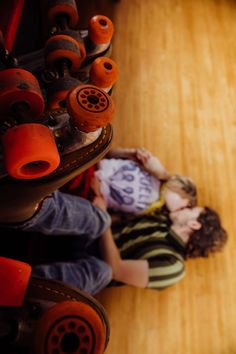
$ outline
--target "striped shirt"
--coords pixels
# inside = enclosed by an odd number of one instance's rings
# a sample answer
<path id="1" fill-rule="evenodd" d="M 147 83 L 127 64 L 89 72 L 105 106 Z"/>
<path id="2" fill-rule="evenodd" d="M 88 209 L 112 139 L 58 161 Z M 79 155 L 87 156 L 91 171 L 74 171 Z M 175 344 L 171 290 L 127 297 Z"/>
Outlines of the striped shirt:
<path id="1" fill-rule="evenodd" d="M 137 217 L 131 221 L 125 224 L 119 224 L 113 228 L 113 233 L 116 244 L 120 251 L 121 257 L 124 259 L 144 259 L 148 261 L 149 267 L 149 275 L 148 288 L 163 289 L 176 283 L 184 277 L 185 273 L 184 257 L 185 251 L 185 245 L 181 239 L 169 228 L 171 224 L 169 218 L 161 212 L 159 212 L 154 215 L 148 215 Z"/>

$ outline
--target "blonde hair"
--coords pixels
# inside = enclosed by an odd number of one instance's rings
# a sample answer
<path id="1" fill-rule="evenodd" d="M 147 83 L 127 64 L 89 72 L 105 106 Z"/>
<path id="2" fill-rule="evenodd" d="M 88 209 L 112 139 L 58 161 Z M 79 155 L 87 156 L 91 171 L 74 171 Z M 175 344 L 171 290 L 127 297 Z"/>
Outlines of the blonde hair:
<path id="1" fill-rule="evenodd" d="M 190 206 L 196 206 L 197 202 L 197 190 L 195 185 L 191 178 L 184 176 L 176 174 L 170 177 L 165 184 L 165 189 L 167 188 L 174 192 L 175 192 L 181 196 L 181 197 L 189 199 L 190 203 Z"/>
<path id="2" fill-rule="evenodd" d="M 146 209 L 145 214 L 152 214 L 161 209 L 165 203 L 165 197 L 164 199 L 165 190 L 168 189 L 178 194 L 183 198 L 185 198 L 189 200 L 189 207 L 193 207 L 197 205 L 197 190 L 195 185 L 193 181 L 188 177 L 177 174 L 173 175 L 161 186 L 160 197 L 157 201 L 154 202 Z"/>

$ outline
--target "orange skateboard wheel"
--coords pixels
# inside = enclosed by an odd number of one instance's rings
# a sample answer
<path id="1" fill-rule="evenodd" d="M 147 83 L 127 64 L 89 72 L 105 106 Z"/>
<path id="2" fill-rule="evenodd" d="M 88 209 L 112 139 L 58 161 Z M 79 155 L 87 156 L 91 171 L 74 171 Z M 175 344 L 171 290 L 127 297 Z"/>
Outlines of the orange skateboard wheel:
<path id="1" fill-rule="evenodd" d="M 56 169 L 60 162 L 60 158 L 54 138 L 53 134 L 48 127 L 41 124 L 31 123 L 33 124 L 24 124 L 10 128 L 6 132 L 2 137 L 2 144 L 4 153 L 4 157 L 6 169 L 9 175 L 18 179 L 32 179 L 41 177 L 47 175 Z"/>
<path id="2" fill-rule="evenodd" d="M 91 18 L 89 22 L 89 29 L 88 27 L 89 33 L 89 37 L 92 41 L 93 42 L 97 44 L 105 44 L 110 42 L 112 38 L 114 30 L 114 27 L 112 22 L 108 17 L 101 15 L 96 15 Z"/>
<path id="3" fill-rule="evenodd" d="M 102 90 L 92 85 L 82 85 L 73 89 L 68 93 L 66 106 L 68 111 L 76 126 L 82 131 L 88 133 L 97 130 L 98 128 L 106 126 L 113 118 L 115 111 L 115 107 L 111 97 Z"/>
<path id="4" fill-rule="evenodd" d="M 44 101 L 37 79 L 29 72 L 25 70 L 12 68 L 0 71 L 0 108 L 1 112 L 5 115 L 10 115 L 15 114 L 15 106 L 19 103 L 24 103 L 27 108 L 27 116 L 31 118 L 37 118 L 43 113 L 45 105 Z"/>
<path id="5" fill-rule="evenodd" d="M 90 73 L 90 81 L 92 84 L 101 88 L 106 88 L 110 87 L 114 85 L 118 78 L 118 69 L 117 65 L 112 59 L 104 57 L 97 57 L 93 62 L 91 66 Z"/>
<path id="6" fill-rule="evenodd" d="M 73 73 L 77 72 L 79 69 L 83 60 L 84 60 L 86 54 L 85 53 L 84 45 L 76 40 L 72 37 L 67 35 L 59 35 L 61 34 L 50 37 L 45 44 L 45 54 L 46 64 L 50 66 L 57 66 L 58 62 L 65 60 L 68 64 L 70 72 Z"/>
<path id="7" fill-rule="evenodd" d="M 58 18 L 58 16 L 63 15 L 67 17 L 68 24 L 70 28 L 76 28 L 78 24 L 79 18 L 76 2 L 75 0 L 50 0 L 49 2 L 48 0 L 47 16 L 49 24 L 53 26 L 57 24 Z"/>
<path id="8" fill-rule="evenodd" d="M 106 342 L 106 331 L 104 323 L 97 312 L 89 304 L 77 301 L 64 301 L 57 304 L 49 309 L 43 314 L 38 323 L 36 328 L 34 342 L 35 347 L 34 352 L 36 354 L 55 353 L 60 354 L 79 354 L 83 353 L 96 354 L 100 354 L 104 353 Z"/>
<path id="9" fill-rule="evenodd" d="M 73 38 L 78 44 L 80 48 L 81 53 L 82 61 L 85 59 L 86 55 L 86 51 L 83 39 L 82 38 L 79 31 L 69 30 L 62 30 L 64 31 L 60 31 L 60 35 L 65 35 Z"/>
<path id="10" fill-rule="evenodd" d="M 28 284 L 31 273 L 31 266 L 23 262 L 18 261 L 3 257 L 0 257 L 0 285 L 1 289 L 0 294 L 0 306 L 12 306 L 17 307 L 22 305 L 24 297 Z"/>
<path id="11" fill-rule="evenodd" d="M 78 79 L 71 77 L 63 77 L 58 79 L 49 86 L 48 91 L 48 97 L 49 95 L 48 104 L 48 108 L 51 109 L 66 108 L 66 98 L 69 91 L 80 84 L 80 82 Z"/>

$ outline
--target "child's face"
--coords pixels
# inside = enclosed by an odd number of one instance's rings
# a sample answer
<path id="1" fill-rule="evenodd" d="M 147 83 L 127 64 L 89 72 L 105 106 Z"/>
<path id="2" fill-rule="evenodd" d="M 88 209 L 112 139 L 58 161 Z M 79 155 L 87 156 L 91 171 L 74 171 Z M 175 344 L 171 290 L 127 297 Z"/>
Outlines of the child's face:
<path id="1" fill-rule="evenodd" d="M 168 188 L 167 187 L 164 193 L 164 197 L 165 203 L 169 211 L 171 212 L 175 211 L 180 210 L 187 207 L 190 203 L 188 198 L 184 197 L 183 197 L 178 193 Z"/>

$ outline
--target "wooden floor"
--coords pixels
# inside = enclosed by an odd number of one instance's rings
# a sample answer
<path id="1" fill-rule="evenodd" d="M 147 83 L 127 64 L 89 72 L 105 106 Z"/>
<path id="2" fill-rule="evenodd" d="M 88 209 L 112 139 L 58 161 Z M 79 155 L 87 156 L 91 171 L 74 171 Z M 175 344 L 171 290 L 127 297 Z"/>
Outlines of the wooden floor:
<path id="1" fill-rule="evenodd" d="M 200 204 L 209 205 L 217 210 L 229 235 L 229 241 L 224 252 L 207 259 L 187 261 L 187 275 L 179 284 L 161 292 L 124 287 L 107 289 L 97 296 L 108 312 L 111 328 L 111 337 L 106 354 L 236 354 L 236 348 L 236 149 L 236 2 L 231 0 L 124 0 L 114 3 L 103 0 L 101 9 L 102 13 L 108 12 L 112 17 L 116 30 L 113 42 L 113 58 L 118 63 L 120 70 L 120 77 L 113 94 L 117 109 L 114 125 L 115 136 L 113 145 L 128 147 L 144 146 L 156 154 L 170 171 L 188 175 L 194 179 L 198 187 Z M 100 8 L 96 4 L 95 11 Z"/>

